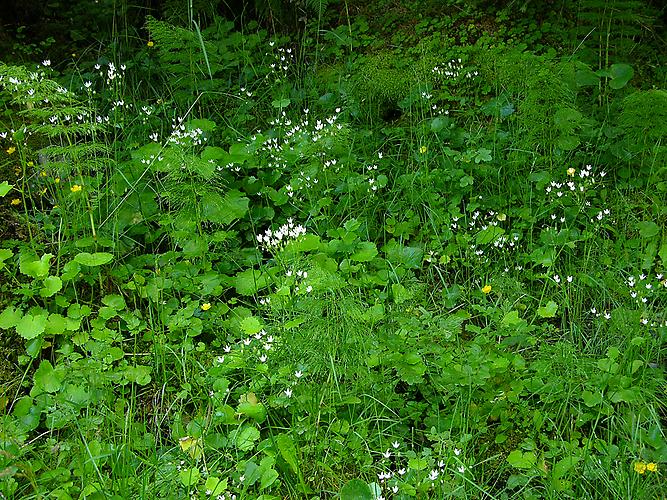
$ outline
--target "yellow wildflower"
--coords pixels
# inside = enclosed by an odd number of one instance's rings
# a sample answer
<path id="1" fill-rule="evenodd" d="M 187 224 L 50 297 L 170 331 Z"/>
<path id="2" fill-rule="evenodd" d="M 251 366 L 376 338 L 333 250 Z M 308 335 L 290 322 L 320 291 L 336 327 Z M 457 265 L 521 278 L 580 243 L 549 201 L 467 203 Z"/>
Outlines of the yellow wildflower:
<path id="1" fill-rule="evenodd" d="M 28 167 L 34 167 L 34 162 L 32 161 L 28 161 L 27 164 Z"/>
<path id="2" fill-rule="evenodd" d="M 39 174 L 43 177 L 47 177 L 47 175 L 48 175 L 46 171 L 43 171 Z"/>
<path id="3" fill-rule="evenodd" d="M 651 472 L 657 472 L 658 466 L 656 463 L 651 462 L 646 464 L 646 469 Z"/>
<path id="4" fill-rule="evenodd" d="M 422 146 L 419 148 L 419 152 L 422 154 L 425 154 L 427 152 L 427 148 L 426 146 Z"/>
<path id="5" fill-rule="evenodd" d="M 75 184 L 70 188 L 71 192 L 75 193 L 80 191 L 82 190 L 82 186 Z"/>
<path id="6" fill-rule="evenodd" d="M 634 469 L 637 473 L 642 474 L 644 474 L 647 468 L 647 465 L 643 462 L 635 462 L 634 465 Z"/>
<path id="7" fill-rule="evenodd" d="M 567 175 L 571 177 L 574 176 L 576 171 L 575 170 L 573 167 L 571 167 L 567 169 Z"/>
<path id="8" fill-rule="evenodd" d="M 60 183 L 60 178 L 55 178 L 54 181 L 56 184 Z"/>
<path id="9" fill-rule="evenodd" d="M 485 294 L 486 294 L 490 293 L 492 289 L 491 285 L 487 284 L 482 288 L 482 292 Z"/>
<path id="10" fill-rule="evenodd" d="M 12 154 L 16 151 L 16 149 L 13 145 L 6 150 L 7 154 L 11 155 Z"/>
<path id="11" fill-rule="evenodd" d="M 209 303 L 205 303 L 201 305 L 201 309 L 202 311 L 206 311 L 210 309 L 211 308 L 211 304 Z"/>
<path id="12" fill-rule="evenodd" d="M 152 41 L 148 41 L 147 44 L 148 47 L 152 47 L 154 46 L 154 42 Z"/>
<path id="13" fill-rule="evenodd" d="M 21 200 L 17 198 L 16 198 L 11 201 L 11 205 L 13 205 L 15 206 L 20 204 L 21 202 Z"/>

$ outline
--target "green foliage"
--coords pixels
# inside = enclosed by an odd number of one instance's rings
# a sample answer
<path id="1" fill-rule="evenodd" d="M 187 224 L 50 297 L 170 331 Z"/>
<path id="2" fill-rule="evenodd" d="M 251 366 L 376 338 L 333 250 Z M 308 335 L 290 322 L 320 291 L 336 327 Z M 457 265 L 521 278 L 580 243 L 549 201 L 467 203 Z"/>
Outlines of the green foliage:
<path id="1" fill-rule="evenodd" d="M 654 498 L 663 491 L 667 446 L 664 436 L 667 242 L 664 206 L 665 90 L 640 90 L 650 77 L 638 61 L 611 57 L 596 61 L 548 41 L 569 21 L 524 1 L 515 20 L 508 17 L 509 4 L 360 4 L 310 2 L 258 4 L 262 20 L 307 13 L 301 35 L 268 38 L 255 22 L 236 25 L 216 16 L 213 4 L 166 5 L 167 20 L 146 19 L 149 38 L 138 47 L 120 36 L 108 52 L 133 54 L 123 63 L 100 57 L 74 65 L 0 66 L 0 162 L 9 179 L 0 185 L 1 212 L 13 232 L 0 243 L 0 353 L 10 361 L 0 367 L 0 496 L 159 498 L 308 498 L 338 494 L 342 498 Z M 607 25 L 628 18 L 605 11 Z M 599 12 L 601 5 L 581 1 L 581 8 Z M 375 23 L 391 29 L 378 36 Z M 405 11 L 420 14 L 407 24 Z"/>

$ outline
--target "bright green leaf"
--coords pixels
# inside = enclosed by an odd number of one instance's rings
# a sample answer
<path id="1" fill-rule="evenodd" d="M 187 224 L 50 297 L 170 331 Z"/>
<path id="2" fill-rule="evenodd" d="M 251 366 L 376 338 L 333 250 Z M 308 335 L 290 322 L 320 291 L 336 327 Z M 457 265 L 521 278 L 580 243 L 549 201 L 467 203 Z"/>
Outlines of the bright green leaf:
<path id="1" fill-rule="evenodd" d="M 45 254 L 39 259 L 33 255 L 25 254 L 21 255 L 19 268 L 22 273 L 34 278 L 44 278 L 49 275 L 50 261 L 53 256 L 52 254 Z"/>
<path id="2" fill-rule="evenodd" d="M 49 393 L 56 393 L 61 387 L 66 374 L 63 369 L 55 369 L 48 360 L 42 360 L 38 368 L 33 375 L 33 379 L 35 386 Z"/>
<path id="3" fill-rule="evenodd" d="M 352 479 L 343 486 L 340 492 L 340 500 L 373 500 L 374 497 L 367 483 L 359 479 Z"/>
<path id="4" fill-rule="evenodd" d="M 23 338 L 29 340 L 37 337 L 45 331 L 48 317 L 48 313 L 45 311 L 37 314 L 29 313 L 23 316 L 16 324 L 16 332 Z"/>
<path id="5" fill-rule="evenodd" d="M 541 318 L 551 318 L 555 317 L 556 312 L 559 306 L 553 301 L 549 301 L 546 306 L 542 306 L 538 308 L 537 313 Z"/>
<path id="6" fill-rule="evenodd" d="M 73 258 L 76 262 L 85 266 L 94 267 L 103 265 L 113 260 L 113 255 L 109 253 L 105 252 L 97 252 L 93 253 L 83 252 L 78 254 Z"/>
<path id="7" fill-rule="evenodd" d="M 179 478 L 182 484 L 186 487 L 190 487 L 196 485 L 200 479 L 201 474 L 198 468 L 195 467 L 191 468 L 182 470 L 179 474 Z"/>
<path id="8" fill-rule="evenodd" d="M 3 181 L 0 185 L 0 197 L 3 197 L 7 195 L 14 186 L 10 184 L 6 181 Z"/>
<path id="9" fill-rule="evenodd" d="M 56 276 L 50 276 L 45 279 L 43 283 L 44 287 L 40 289 L 39 294 L 43 297 L 50 297 L 54 295 L 61 290 L 62 286 L 62 282 L 60 278 Z"/>

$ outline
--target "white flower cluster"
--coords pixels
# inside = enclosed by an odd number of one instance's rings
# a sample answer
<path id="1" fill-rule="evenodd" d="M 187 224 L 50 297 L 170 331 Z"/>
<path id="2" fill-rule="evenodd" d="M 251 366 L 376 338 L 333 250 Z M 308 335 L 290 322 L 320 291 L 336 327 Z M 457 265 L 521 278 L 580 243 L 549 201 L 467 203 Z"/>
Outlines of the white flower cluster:
<path id="1" fill-rule="evenodd" d="M 291 241 L 293 241 L 306 234 L 306 228 L 300 225 L 295 224 L 291 218 L 275 232 L 270 229 L 267 229 L 264 234 L 257 235 L 257 240 L 260 245 L 269 250 L 282 248 Z"/>
<path id="2" fill-rule="evenodd" d="M 459 57 L 458 59 L 453 59 L 447 63 L 445 63 L 441 66 L 436 66 L 432 68 L 432 73 L 439 76 L 444 76 L 450 78 L 457 78 L 462 67 L 462 61 Z"/>
<path id="3" fill-rule="evenodd" d="M 169 142 L 177 145 L 184 146 L 190 144 L 197 145 L 201 145 L 209 139 L 204 135 L 204 131 L 199 128 L 187 131 L 183 118 L 179 117 L 176 121 L 176 119 L 172 120 L 172 131 L 170 136 L 168 139 Z"/>

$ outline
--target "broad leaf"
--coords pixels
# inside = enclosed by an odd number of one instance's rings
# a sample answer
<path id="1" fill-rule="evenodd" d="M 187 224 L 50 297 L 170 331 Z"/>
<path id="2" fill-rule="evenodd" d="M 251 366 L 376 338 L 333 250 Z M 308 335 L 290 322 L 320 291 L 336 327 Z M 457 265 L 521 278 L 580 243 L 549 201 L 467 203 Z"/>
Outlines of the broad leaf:
<path id="1" fill-rule="evenodd" d="M 83 252 L 76 255 L 73 259 L 79 264 L 91 267 L 101 266 L 113 260 L 113 255 L 109 253 L 105 252 L 99 252 L 93 253 Z"/>

